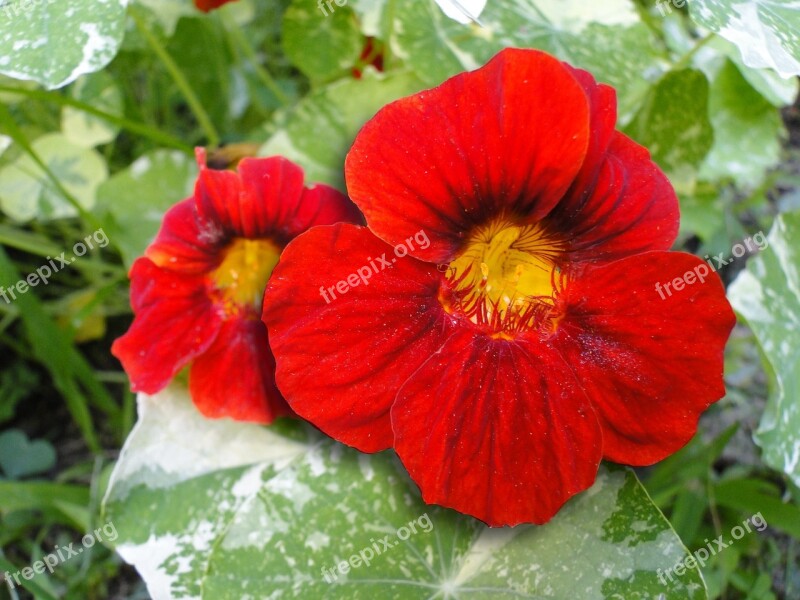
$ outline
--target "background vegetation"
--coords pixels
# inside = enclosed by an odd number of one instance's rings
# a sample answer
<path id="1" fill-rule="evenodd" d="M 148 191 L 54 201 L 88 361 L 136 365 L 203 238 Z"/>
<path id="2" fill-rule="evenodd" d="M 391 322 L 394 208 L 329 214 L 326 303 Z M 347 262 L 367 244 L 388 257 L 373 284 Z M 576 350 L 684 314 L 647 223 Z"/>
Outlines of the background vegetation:
<path id="1" fill-rule="evenodd" d="M 765 305 L 773 328 L 739 324 L 727 349 L 727 396 L 703 417 L 697 438 L 676 456 L 640 473 L 643 483 L 689 549 L 693 551 L 759 511 L 770 525 L 764 533 L 749 536 L 713 558 L 703 570 L 711 598 L 760 600 L 800 598 L 800 510 L 797 472 L 782 464 L 766 434 L 752 441 L 766 410 L 777 421 L 797 401 L 798 314 L 789 298 L 797 298 L 798 266 L 774 247 L 800 248 L 793 212 L 800 209 L 800 124 L 796 81 L 745 66 L 738 49 L 670 4 L 670 15 L 646 2 L 496 2 L 482 19 L 493 33 L 447 21 L 430 0 L 412 0 L 389 15 L 384 2 L 353 1 L 324 18 L 311 0 L 241 0 L 206 16 L 186 0 L 141 0 L 128 6 L 121 49 L 109 65 L 60 88 L 0 76 L 0 284 L 8 287 L 101 227 L 110 241 L 13 302 L 0 304 L 0 571 L 14 572 L 104 523 L 99 510 L 110 471 L 135 420 L 135 401 L 120 365 L 109 355 L 110 344 L 130 323 L 126 270 L 157 229 L 163 210 L 190 193 L 195 174 L 192 147 L 248 143 L 216 156 L 223 164 L 238 152 L 283 153 L 304 165 L 309 178 L 343 187 L 340 163 L 359 126 L 387 101 L 437 83 L 466 66 L 459 61 L 470 56 L 479 64 L 505 44 L 542 48 L 591 71 L 619 89 L 621 124 L 626 132 L 649 147 L 680 193 L 683 217 L 679 247 L 703 256 L 725 252 L 748 235 L 769 231 L 780 213 L 788 220 L 754 269 L 755 277 L 784 301 Z M 0 598 L 148 598 L 139 577 L 109 548 L 100 545 L 28 584 L 26 590 L 0 591 Z M 756 288 L 740 288 L 735 306 L 743 313 Z M 741 259 L 720 273 L 729 285 L 745 266 Z M 782 355 L 769 349 L 776 339 L 792 346 Z"/>

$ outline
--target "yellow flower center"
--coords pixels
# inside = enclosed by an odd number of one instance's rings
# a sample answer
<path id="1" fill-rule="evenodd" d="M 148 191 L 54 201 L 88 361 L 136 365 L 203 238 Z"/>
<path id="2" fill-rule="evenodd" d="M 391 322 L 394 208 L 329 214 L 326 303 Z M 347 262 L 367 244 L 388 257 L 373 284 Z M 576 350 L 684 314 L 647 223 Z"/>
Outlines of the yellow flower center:
<path id="1" fill-rule="evenodd" d="M 475 324 L 488 327 L 496 337 L 511 339 L 516 332 L 528 330 L 541 323 L 549 314 L 554 304 L 554 297 L 563 286 L 559 259 L 564 249 L 563 244 L 549 234 L 538 224 L 517 226 L 505 221 L 499 221 L 477 231 L 470 239 L 461 255 L 447 266 L 447 276 L 453 292 L 455 306 Z"/>
<path id="2" fill-rule="evenodd" d="M 255 308 L 256 314 L 260 314 L 265 289 L 270 276 L 280 257 L 281 249 L 269 239 L 254 240 L 237 238 L 224 250 L 224 257 L 218 268 L 212 273 L 211 278 L 220 294 L 227 314 L 239 313 L 242 309 Z"/>

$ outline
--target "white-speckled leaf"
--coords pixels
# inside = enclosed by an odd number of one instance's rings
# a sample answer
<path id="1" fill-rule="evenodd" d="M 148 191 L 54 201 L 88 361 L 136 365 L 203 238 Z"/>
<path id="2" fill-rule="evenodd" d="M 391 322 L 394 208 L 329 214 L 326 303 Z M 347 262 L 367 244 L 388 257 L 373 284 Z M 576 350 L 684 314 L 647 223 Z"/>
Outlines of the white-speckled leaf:
<path id="1" fill-rule="evenodd" d="M 189 16 L 197 16 L 197 9 L 193 3 L 182 0 L 138 0 L 138 4 L 147 7 L 156 20 L 163 29 L 166 36 L 172 36 L 180 19 Z"/>
<path id="2" fill-rule="evenodd" d="M 376 37 L 384 37 L 383 23 L 386 5 L 389 0 L 350 0 L 349 4 L 359 19 L 361 31 L 367 36 Z"/>
<path id="3" fill-rule="evenodd" d="M 319 5 L 309 0 L 294 0 L 283 15 L 283 47 L 286 55 L 292 63 L 313 81 L 326 81 L 342 75 L 355 66 L 364 46 L 364 42 L 359 33 L 358 25 L 348 5 L 338 6 L 334 1 L 329 8 L 324 1 Z"/>
<path id="4" fill-rule="evenodd" d="M 94 116 L 76 108 L 66 106 L 62 109 L 61 120 L 61 127 L 64 134 L 70 141 L 79 146 L 89 148 L 112 142 L 115 138 L 120 128 L 104 119 Z M 122 114 L 124 101 L 118 85 L 112 77 L 106 72 L 99 72 L 93 74 L 80 77 L 69 90 L 71 96 L 76 99 L 97 109 L 113 114 Z"/>
<path id="5" fill-rule="evenodd" d="M 722 181 L 733 180 L 744 189 L 753 189 L 761 184 L 768 170 L 776 166 L 780 161 L 782 135 L 785 131 L 780 114 L 745 78 L 733 62 L 725 60 L 711 82 L 709 98 L 709 113 L 714 132 L 714 143 L 699 172 L 699 177 L 709 181 Z M 743 153 L 742 142 L 747 139 L 747 151 Z"/>
<path id="6" fill-rule="evenodd" d="M 800 74 L 800 0 L 689 0 L 690 14 L 697 23 L 713 31 L 738 46 L 745 64 L 755 68 L 771 68 L 786 78 Z"/>
<path id="7" fill-rule="evenodd" d="M 139 421 L 126 444 L 114 472 L 105 503 L 107 516 L 119 530 L 118 553 L 140 571 L 154 600 L 201 598 L 220 600 L 281 598 L 372 599 L 466 598 L 475 599 L 547 598 L 688 600 L 706 598 L 703 582 L 696 569 L 661 585 L 656 570 L 666 570 L 687 555 L 679 540 L 631 471 L 602 469 L 594 487 L 571 501 L 547 526 L 489 529 L 476 520 L 442 508 L 425 505 L 392 452 L 368 456 L 334 442 L 297 423 L 270 428 L 202 419 L 181 387 L 173 387 L 155 397 L 139 397 Z M 335 570 L 343 561 L 349 561 L 348 573 Z"/>
<path id="8" fill-rule="evenodd" d="M 737 47 L 723 38 L 717 37 L 708 44 L 709 49 L 717 50 L 713 55 L 720 56 L 726 56 L 736 64 L 743 77 L 769 102 L 774 106 L 781 108 L 794 103 L 797 98 L 800 87 L 800 83 L 796 77 L 784 79 L 773 70 L 767 69 L 752 69 L 745 64 Z M 698 56 L 707 54 L 701 50 Z"/>
<path id="9" fill-rule="evenodd" d="M 482 26 L 474 25 L 466 27 L 444 16 L 433 0 L 404 0 L 393 12 L 391 45 L 394 54 L 401 58 L 429 85 L 436 85 L 458 72 L 477 69 L 504 47 L 537 48 L 551 53 L 575 66 L 589 70 L 600 80 L 614 86 L 618 91 L 622 115 L 627 115 L 647 89 L 647 77 L 656 75 L 660 68 L 660 57 L 649 30 L 641 21 L 631 0 L 614 0 L 602 3 L 588 3 L 583 0 L 491 0 L 479 18 Z"/>
<path id="10" fill-rule="evenodd" d="M 754 332 L 762 349 L 765 362 L 772 381 L 768 403 L 755 438 L 763 450 L 763 461 L 790 476 L 796 484 L 800 486 L 800 213 L 789 213 L 778 217 L 768 238 L 770 246 L 749 261 L 747 270 L 743 271 L 731 286 L 729 294 L 732 305 L 745 319 Z"/>
<path id="11" fill-rule="evenodd" d="M 424 87 L 423 83 L 411 73 L 398 72 L 388 75 L 377 73 L 371 68 L 365 71 L 361 79 L 346 79 L 316 90 L 288 110 L 279 112 L 270 126 L 274 132 L 258 153 L 263 156 L 280 154 L 289 158 L 304 167 L 307 181 L 326 183 L 335 186 L 344 191 L 344 160 L 358 131 L 385 104 L 418 91 Z"/>
<path id="12" fill-rule="evenodd" d="M 36 218 L 41 221 L 77 216 L 78 211 L 60 192 L 37 163 L 27 154 L 22 154 L 12 163 L 0 170 L 0 210 L 13 219 L 22 222 Z M 98 186 L 108 177 L 108 170 L 104 159 L 94 150 L 78 146 L 59 133 L 51 133 L 36 139 L 31 145 L 33 150 L 60 182 L 63 187 L 86 209 L 94 207 Z"/>
<path id="13" fill-rule="evenodd" d="M 487 0 L 436 0 L 437 4 L 448 17 L 460 23 L 465 24 L 478 20 L 487 3 Z"/>
<path id="14" fill-rule="evenodd" d="M 102 184 L 97 191 L 97 209 L 106 231 L 120 251 L 125 264 L 129 266 L 139 257 L 154 238 L 163 220 L 164 213 L 177 202 L 192 195 L 197 173 L 197 169 L 193 160 L 182 153 L 174 150 L 158 149 L 141 156 L 126 169 L 115 174 Z"/>
<path id="15" fill-rule="evenodd" d="M 384 32 L 380 26 L 388 0 L 350 0 L 349 4 L 360 18 L 362 32 L 366 35 L 371 36 L 382 37 Z M 487 0 L 434 0 L 446 16 L 462 24 L 468 24 L 472 22 L 480 23 L 480 17 L 487 4 Z M 391 13 L 398 9 L 402 10 L 404 5 L 393 5 Z"/>
<path id="16" fill-rule="evenodd" d="M 116 55 L 124 34 L 125 12 L 128 0 L 0 0 L 0 72 L 15 78 L 37 81 L 49 89 L 59 88 L 73 81 L 82 74 L 94 72 L 105 66 Z"/>
<path id="17" fill-rule="evenodd" d="M 711 148 L 714 140 L 714 131 L 709 118 L 708 102 L 709 98 L 709 82 L 702 72 L 691 68 L 667 73 L 648 93 L 641 107 L 625 131 L 638 142 L 648 148 L 657 164 L 669 175 L 672 183 L 679 192 L 693 192 L 698 169 Z"/>
<path id="18" fill-rule="evenodd" d="M 11 146 L 12 142 L 12 138 L 8 136 L 0 134 L 0 156 Z"/>

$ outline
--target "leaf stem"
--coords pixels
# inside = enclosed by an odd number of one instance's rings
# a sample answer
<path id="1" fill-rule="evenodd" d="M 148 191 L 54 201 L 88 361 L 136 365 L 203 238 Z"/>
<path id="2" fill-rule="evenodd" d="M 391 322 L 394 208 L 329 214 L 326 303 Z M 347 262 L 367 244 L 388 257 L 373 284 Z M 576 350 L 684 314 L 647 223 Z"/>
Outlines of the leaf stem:
<path id="1" fill-rule="evenodd" d="M 60 180 L 33 148 L 21 130 L 14 121 L 9 111 L 4 105 L 0 104 L 0 122 L 4 122 L 7 132 L 11 137 L 30 157 L 42 170 L 61 195 L 70 203 L 84 220 L 96 230 L 101 229 L 101 224 L 96 217 L 87 211 L 76 197 L 67 190 L 63 185 Z"/>
<path id="2" fill-rule="evenodd" d="M 229 16 L 225 17 L 226 13 L 223 11 L 223 25 L 226 32 L 232 41 L 237 45 L 244 55 L 249 61 L 257 76 L 267 89 L 269 89 L 282 105 L 286 107 L 291 104 L 291 100 L 276 82 L 269 71 L 260 63 L 256 52 L 239 27 L 234 23 L 232 23 Z"/>
<path id="3" fill-rule="evenodd" d="M 183 95 L 188 105 L 204 132 L 207 139 L 207 145 L 214 148 L 219 145 L 220 137 L 197 95 L 183 73 L 154 33 L 148 27 L 141 17 L 134 9 L 130 13 L 139 31 L 160 60 Z"/>
<path id="4" fill-rule="evenodd" d="M 28 90 L 5 86 L 0 86 L 0 92 L 23 95 L 30 98 L 54 103 L 63 106 L 68 106 L 104 120 L 112 124 L 167 147 L 175 148 L 189 155 L 193 155 L 193 148 L 177 138 L 141 123 L 100 110 L 92 106 L 59 93 L 40 90 Z"/>
<path id="5" fill-rule="evenodd" d="M 672 71 L 676 71 L 688 67 L 698 51 L 714 38 L 716 34 L 710 32 L 709 34 L 697 41 L 694 46 L 676 61 L 671 68 Z"/>

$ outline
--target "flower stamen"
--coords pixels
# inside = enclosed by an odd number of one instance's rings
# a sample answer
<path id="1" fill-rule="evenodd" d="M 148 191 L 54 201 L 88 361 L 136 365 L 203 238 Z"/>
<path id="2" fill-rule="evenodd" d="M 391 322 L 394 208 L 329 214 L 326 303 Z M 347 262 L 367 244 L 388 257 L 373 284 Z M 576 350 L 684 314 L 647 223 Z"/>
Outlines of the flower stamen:
<path id="1" fill-rule="evenodd" d="M 281 250 L 278 246 L 268 239 L 253 239 L 238 238 L 233 240 L 225 251 L 223 260 L 211 275 L 211 279 L 223 302 L 227 315 L 254 309 L 255 316 L 260 314 L 264 291 L 271 274 L 279 259 Z"/>
<path id="2" fill-rule="evenodd" d="M 560 262 L 565 246 L 539 224 L 517 225 L 502 219 L 477 231 L 470 239 L 461 255 L 447 266 L 446 277 L 453 297 L 451 303 L 466 318 L 479 327 L 487 329 L 496 337 L 511 339 L 518 333 L 545 326 L 555 304 L 555 297 L 563 288 L 565 279 Z"/>

